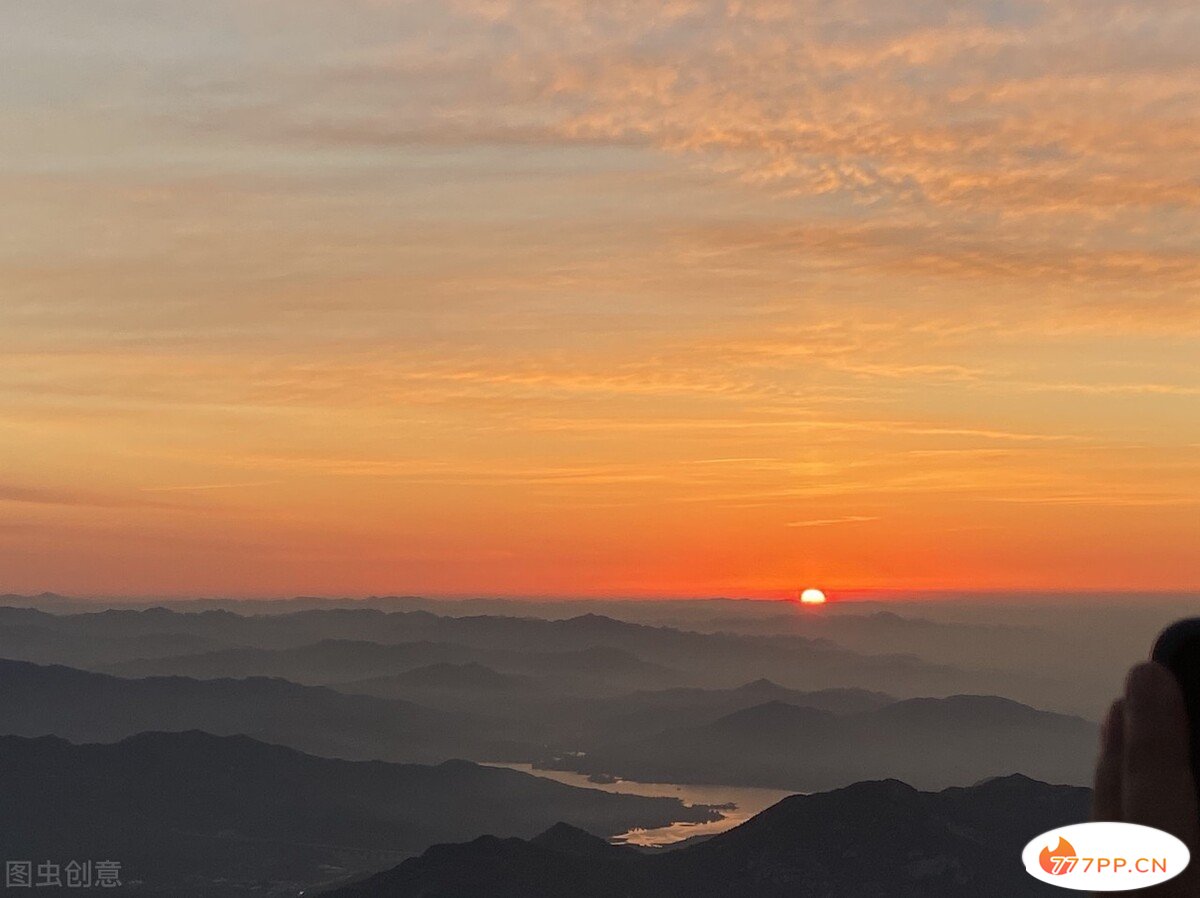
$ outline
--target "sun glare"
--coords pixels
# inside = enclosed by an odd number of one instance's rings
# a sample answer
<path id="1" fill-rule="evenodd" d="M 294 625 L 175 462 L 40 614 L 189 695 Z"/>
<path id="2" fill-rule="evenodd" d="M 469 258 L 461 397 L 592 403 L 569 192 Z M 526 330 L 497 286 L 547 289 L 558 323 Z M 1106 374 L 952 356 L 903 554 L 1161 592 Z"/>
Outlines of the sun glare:
<path id="1" fill-rule="evenodd" d="M 826 597 L 823 591 L 815 588 L 807 588 L 800 593 L 800 603 L 810 605 L 817 605 L 826 603 Z"/>

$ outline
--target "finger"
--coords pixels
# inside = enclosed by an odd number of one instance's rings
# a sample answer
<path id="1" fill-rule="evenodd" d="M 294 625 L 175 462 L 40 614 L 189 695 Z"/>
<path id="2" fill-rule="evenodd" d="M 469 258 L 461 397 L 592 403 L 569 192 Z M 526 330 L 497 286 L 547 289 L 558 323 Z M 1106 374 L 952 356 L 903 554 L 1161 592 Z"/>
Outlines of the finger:
<path id="1" fill-rule="evenodd" d="M 1123 762 L 1124 711 L 1122 699 L 1117 699 L 1112 704 L 1101 726 L 1100 741 L 1100 750 L 1095 773 L 1092 819 L 1098 821 L 1120 821 L 1122 817 L 1121 785 Z"/>
<path id="2" fill-rule="evenodd" d="M 1197 844 L 1197 806 L 1189 754 L 1189 729 L 1182 693 L 1173 675 L 1161 665 L 1146 662 L 1132 669 L 1127 680 L 1123 714 L 1124 721 L 1121 800 L 1124 821 L 1155 827 L 1174 834 L 1194 848 Z"/>

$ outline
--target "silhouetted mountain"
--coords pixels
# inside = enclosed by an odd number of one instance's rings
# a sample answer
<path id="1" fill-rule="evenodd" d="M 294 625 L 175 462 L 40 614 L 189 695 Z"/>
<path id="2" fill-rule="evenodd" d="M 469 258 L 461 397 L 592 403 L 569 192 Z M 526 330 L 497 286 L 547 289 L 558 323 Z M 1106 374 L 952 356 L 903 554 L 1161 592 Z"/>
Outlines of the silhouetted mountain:
<path id="1" fill-rule="evenodd" d="M 680 675 L 659 665 L 648 663 L 624 650 L 603 646 L 557 651 L 517 651 L 501 648 L 493 649 L 449 643 L 423 641 L 392 644 L 326 639 L 315 643 L 283 649 L 241 648 L 174 657 L 132 661 L 108 666 L 105 671 L 125 676 L 165 676 L 176 675 L 204 678 L 231 676 L 280 676 L 298 683 L 360 686 L 366 681 L 375 681 L 367 687 L 371 694 L 397 696 L 404 694 L 405 681 L 384 681 L 422 666 L 472 664 L 511 674 L 551 677 L 558 691 L 607 694 L 647 683 L 666 685 L 680 682 Z"/>
<path id="2" fill-rule="evenodd" d="M 525 678 L 504 674 L 476 662 L 469 662 L 464 664 L 435 664 L 407 671 L 391 678 L 396 685 L 422 688 L 488 690 L 506 691 L 526 685 L 529 681 Z"/>
<path id="3" fill-rule="evenodd" d="M 1016 898 L 1058 894 L 1058 890 L 1028 877 L 1018 857 L 1027 840 L 1048 829 L 1086 819 L 1090 797 L 1087 789 L 1049 785 L 1014 775 L 967 788 L 925 794 L 896 781 L 863 782 L 833 792 L 788 798 L 733 830 L 682 849 L 649 854 L 616 847 L 560 824 L 530 841 L 486 836 L 465 844 L 436 846 L 394 869 L 330 893 L 332 898 L 679 898 L 945 898 Z"/>
<path id="4" fill-rule="evenodd" d="M 667 729 L 701 726 L 736 711 L 773 700 L 843 714 L 875 709 L 897 700 L 884 694 L 855 689 L 828 689 L 809 692 L 789 689 L 766 679 L 759 679 L 732 689 L 677 688 L 653 691 L 646 690 L 584 702 L 560 702 L 552 707 L 544 706 L 536 721 L 553 722 L 553 728 L 542 730 L 543 740 L 550 744 L 564 744 L 589 752 L 596 746 L 651 736 Z"/>
<path id="5" fill-rule="evenodd" d="M 501 695 L 503 717 L 513 725 L 512 732 L 523 733 L 529 741 L 542 742 L 553 750 L 586 750 L 597 744 L 649 736 L 671 727 L 694 726 L 709 723 L 726 714 L 775 697 L 800 705 L 829 708 L 844 713 L 878 707 L 895 699 L 881 694 L 851 689 L 834 689 L 809 692 L 788 689 L 763 679 L 729 690 L 678 688 L 654 691 L 644 690 L 610 696 L 571 695 L 576 686 L 564 684 L 562 675 L 504 674 L 474 663 L 462 665 L 437 664 L 390 676 L 333 685 L 341 691 L 403 699 L 434 708 L 493 716 L 502 710 L 495 704 Z"/>
<path id="6" fill-rule="evenodd" d="M 106 627 L 102 615 L 94 614 L 66 617 L 26 608 L 0 607 L 0 657 L 44 663 L 67 663 L 77 666 L 95 666 L 133 658 L 153 658 L 205 651 L 222 645 L 219 640 L 200 633 L 159 628 L 151 632 L 142 632 L 135 626 L 113 632 Z M 126 612 L 128 621 L 145 621 L 142 617 Z M 136 612 L 151 619 L 157 616 L 149 612 Z M 170 620 L 174 623 L 180 616 L 172 614 Z"/>
<path id="7" fill-rule="evenodd" d="M 652 708 L 696 709 L 720 714 L 771 701 L 785 702 L 793 705 L 824 710 L 837 714 L 847 714 L 874 710 L 897 701 L 895 697 L 879 692 L 850 688 L 833 688 L 811 691 L 798 690 L 785 687 L 765 678 L 761 678 L 731 689 L 718 690 L 712 689 L 682 688 L 653 691 L 639 691 L 619 698 L 625 705 Z"/>
<path id="8" fill-rule="evenodd" d="M 468 647 L 443 643 L 419 642 L 386 645 L 362 640 L 325 639 L 309 644 L 281 649 L 244 647 L 165 658 L 141 659 L 108 666 L 106 672 L 124 676 L 184 676 L 202 679 L 231 676 L 236 677 L 264 676 L 285 678 L 294 682 L 315 685 L 379 677 L 434 664 L 456 664 L 471 662 L 477 654 Z"/>
<path id="9" fill-rule="evenodd" d="M 771 651 L 762 666 L 746 663 L 733 667 L 724 658 L 707 671 L 684 670 L 694 686 L 726 687 L 762 675 L 798 689 L 851 684 L 901 695 L 940 695 L 965 692 L 1005 694 L 1032 705 L 1094 716 L 1101 713 L 1120 684 L 1119 671 L 1142 658 L 1157 632 L 1173 619 L 1192 613 L 1196 596 L 1133 594 L 1091 597 L 1082 603 L 1067 594 L 1023 594 L 962 596 L 962 602 L 892 596 L 883 601 L 835 602 L 821 609 L 798 609 L 794 602 L 715 599 L 683 601 L 653 601 L 468 599 L 453 601 L 406 596 L 354 600 L 304 597 L 288 600 L 182 600 L 167 603 L 175 619 L 142 603 L 27 596 L 0 596 L 0 603 L 69 612 L 58 626 L 93 639 L 74 638 L 69 649 L 4 637 L 4 615 L 0 612 L 0 656 L 89 667 L 137 657 L 105 643 L 108 634 L 149 626 L 135 620 L 148 612 L 157 633 L 186 632 L 203 637 L 209 645 L 287 647 L 332 638 L 386 642 L 414 641 L 473 642 L 437 621 L 446 618 L 541 618 L 544 622 L 525 625 L 528 634 L 558 631 L 544 623 L 592 614 L 634 624 L 763 639 L 786 636 L 802 659 L 790 665 Z M 956 676 L 898 670 L 898 676 L 855 680 L 842 676 L 819 678 L 820 670 L 811 671 L 810 648 L 825 642 L 876 658 L 879 654 L 916 656 L 931 664 L 963 667 Z M 680 665 L 622 642 L 617 643 L 648 660 L 681 670 Z M 96 607 L 121 606 L 120 616 L 97 621 Z M 602 639 L 627 639 L 622 631 Z"/>
<path id="10" fill-rule="evenodd" d="M 926 693 L 978 681 L 980 676 L 949 667 L 930 665 L 912 656 L 857 654 L 825 641 L 793 637 L 744 636 L 722 633 L 701 633 L 630 623 L 591 613 L 560 620 L 487 616 L 447 617 L 415 613 L 386 615 L 385 632 L 403 630 L 410 635 L 419 627 L 422 637 L 478 647 L 537 653 L 552 645 L 558 651 L 581 650 L 602 646 L 627 652 L 646 662 L 683 673 L 693 684 L 720 687 L 758 675 L 786 683 L 802 683 L 811 688 L 854 686 L 865 688 L 887 687 L 910 692 Z"/>
<path id="11" fill-rule="evenodd" d="M 528 757 L 530 750 L 504 739 L 487 719 L 432 710 L 409 703 L 350 694 L 268 678 L 194 680 L 181 677 L 126 679 L 68 668 L 0 660 L 0 732 L 24 736 L 55 735 L 77 741 L 113 741 L 147 730 L 203 730 L 221 735 L 244 734 L 331 757 L 431 762 L 459 756 L 487 760 Z"/>
<path id="12" fill-rule="evenodd" d="M 197 679 L 182 677 L 123 678 L 66 668 L 0 660 L 0 731 L 20 735 L 57 735 L 78 741 L 112 741 L 141 731 L 199 729 L 223 735 L 244 734 L 332 757 L 430 762 L 456 756 L 484 760 L 543 761 L 563 752 L 658 736 L 672 727 L 708 725 L 730 709 L 740 709 L 767 694 L 782 694 L 798 702 L 851 708 L 881 700 L 878 696 L 839 689 L 806 694 L 762 682 L 731 690 L 671 690 L 636 693 L 618 698 L 574 699 L 561 697 L 526 675 L 503 674 L 477 664 L 437 664 L 411 670 L 399 675 L 333 689 L 264 677 Z M 370 688 L 420 701 L 378 698 L 357 693 Z M 304 650 L 251 650 L 253 654 L 293 657 Z M 376 646 L 368 642 L 364 653 L 382 649 L 388 657 L 403 646 Z M 337 664 L 350 648 L 338 642 Z M 318 657 L 333 644 L 313 646 Z"/>
<path id="13" fill-rule="evenodd" d="M 142 734 L 110 745 L 74 745 L 56 738 L 0 737 L 0 849 L 5 858 L 102 858 L 120 860 L 124 878 L 145 881 L 138 894 L 227 896 L 241 894 L 282 895 L 393 864 L 439 841 L 464 839 L 482 831 L 530 837 L 560 819 L 602 836 L 681 819 L 706 819 L 706 810 L 685 808 L 676 800 L 643 798 L 575 788 L 517 772 L 455 761 L 429 766 L 329 760 L 240 737 L 221 738 L 198 732 Z"/>
<path id="14" fill-rule="evenodd" d="M 955 696 L 944 699 L 914 699 L 897 702 L 866 712 L 845 715 L 774 701 L 737 711 L 707 725 L 666 730 L 647 737 L 595 747 L 582 756 L 568 757 L 550 765 L 647 781 L 719 783 L 769 786 L 806 792 L 889 775 L 918 786 L 938 788 L 1016 772 L 1060 782 L 1077 783 L 1088 781 L 1096 736 L 1096 726 L 1081 719 L 1041 711 L 995 696 Z"/>
<path id="15" fill-rule="evenodd" d="M 195 676 L 278 675 L 309 683 L 360 680 L 436 663 L 480 663 L 506 673 L 550 673 L 544 668 L 519 666 L 519 656 L 557 655 L 565 661 L 571 652 L 616 652 L 608 662 L 601 653 L 566 671 L 591 693 L 684 685 L 723 688 L 761 676 L 793 688 L 858 687 L 906 695 L 998 690 L 1001 686 L 1017 695 L 1037 694 L 1043 685 L 1016 672 L 972 671 L 928 663 L 908 654 L 860 654 L 825 640 L 800 637 L 704 633 L 627 622 L 594 613 L 560 620 L 484 615 L 454 617 L 421 611 L 385 612 L 358 606 L 247 617 L 226 611 L 183 613 L 161 608 L 64 615 L 34 614 L 42 635 L 40 648 L 18 652 L 22 638 L 4 631 L 9 625 L 0 609 L 0 647 L 11 645 L 15 658 L 92 667 L 128 674 L 179 674 Z M 339 644 L 434 644 L 454 647 L 405 659 L 406 667 L 361 665 L 330 669 L 262 668 L 268 662 L 238 653 L 245 649 L 292 649 L 326 640 Z M 198 655 L 184 663 L 198 666 L 185 668 L 141 663 L 122 669 L 109 666 L 138 659 L 116 643 L 120 638 L 153 636 L 176 639 L 187 636 L 232 650 L 207 660 Z M 628 668 L 633 657 L 646 666 L 640 673 Z M 13 619 L 12 626 L 31 627 L 30 619 Z M 238 660 L 256 669 L 233 669 Z M 601 676 L 597 663 L 608 665 Z M 287 666 L 286 657 L 273 662 Z"/>
<path id="16" fill-rule="evenodd" d="M 549 737 L 548 720 L 554 716 L 552 708 L 560 698 L 560 693 L 550 691 L 546 684 L 558 685 L 552 677 L 504 673 L 477 662 L 467 662 L 462 664 L 438 663 L 416 668 L 397 674 L 334 684 L 330 687 L 343 692 L 409 701 L 441 710 L 493 716 L 502 710 L 505 719 L 514 722 L 528 718 L 536 719 L 541 740 Z"/>

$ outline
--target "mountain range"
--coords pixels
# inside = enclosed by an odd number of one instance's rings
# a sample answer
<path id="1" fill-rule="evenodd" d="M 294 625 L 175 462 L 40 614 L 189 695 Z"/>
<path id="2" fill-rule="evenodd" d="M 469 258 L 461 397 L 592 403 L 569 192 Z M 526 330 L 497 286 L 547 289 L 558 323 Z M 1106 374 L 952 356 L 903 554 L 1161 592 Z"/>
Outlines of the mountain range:
<path id="1" fill-rule="evenodd" d="M 529 840 L 483 836 L 467 843 L 438 845 L 388 871 L 331 892 L 329 898 L 676 898 L 1022 898 L 1060 894 L 1060 890 L 1032 879 L 1020 864 L 1020 851 L 1029 839 L 1053 827 L 1081 821 L 1088 817 L 1089 791 L 1083 788 L 1048 785 L 1018 775 L 936 793 L 921 792 L 894 780 L 864 782 L 827 793 L 787 798 L 732 830 L 681 848 L 649 854 L 610 844 L 562 823 Z"/>
<path id="2" fill-rule="evenodd" d="M 103 671 L 125 676 L 162 676 L 179 675 L 199 678 L 261 676 L 281 677 L 304 684 L 339 684 L 378 680 L 377 686 L 386 687 L 389 678 L 400 677 L 399 684 L 407 682 L 403 675 L 415 669 L 435 665 L 488 667 L 513 674 L 550 679 L 558 693 L 609 694 L 650 684 L 671 685 L 683 681 L 683 676 L 661 665 L 649 663 L 622 649 L 599 645 L 561 651 L 522 651 L 429 641 L 382 643 L 364 640 L 326 639 L 313 643 L 281 649 L 244 647 L 121 662 L 103 667 Z"/>
<path id="3" fill-rule="evenodd" d="M 283 679 L 259 677 L 197 680 L 183 677 L 122 678 L 64 667 L 0 660 L 0 733 L 28 736 L 53 735 L 81 742 L 113 741 L 148 730 L 201 730 L 218 735 L 246 735 L 330 757 L 431 763 L 458 757 L 486 760 L 525 759 L 535 748 L 501 736 L 502 723 L 465 714 L 426 708 L 409 702 L 342 693 L 328 688 L 296 684 Z"/>
<path id="4" fill-rule="evenodd" d="M 0 608 L 0 657 L 92 668 L 130 675 L 179 674 L 195 676 L 274 675 L 326 684 L 390 675 L 434 663 L 481 663 L 505 672 L 555 675 L 567 685 L 576 679 L 584 691 L 615 693 L 640 688 L 682 686 L 728 688 L 760 675 L 800 690 L 851 687 L 910 695 L 999 690 L 1036 698 L 1054 687 L 1013 672 L 975 670 L 924 661 L 911 654 L 855 652 L 829 641 L 798 636 L 700 632 L 623 621 L 592 613 L 558 620 L 487 615 L 453 617 L 422 611 L 385 612 L 361 607 L 340 607 L 278 614 L 243 615 L 221 610 L 185 612 L 156 608 L 56 615 L 30 609 Z M 321 643 L 313 655 L 327 654 L 325 666 L 300 665 L 289 655 L 259 656 L 245 650 L 288 650 Z M 403 646 L 388 664 L 368 643 Z M 348 660 L 337 661 L 340 648 Z"/>
<path id="5" fill-rule="evenodd" d="M 141 882 L 136 894 L 223 898 L 239 895 L 294 895 L 303 889 L 384 868 L 435 843 L 470 838 L 482 831 L 525 838 L 563 820 L 600 837 L 679 820 L 705 821 L 714 815 L 706 808 L 686 808 L 675 798 L 647 798 L 576 788 L 515 771 L 452 761 L 433 766 L 330 760 L 242 737 L 220 737 L 198 732 L 140 734 L 113 744 L 73 744 L 59 738 L 0 737 L 0 855 L 8 859 L 81 858 L 118 860 L 125 880 Z"/>
<path id="6" fill-rule="evenodd" d="M 431 763 L 458 757 L 479 761 L 527 761 L 545 767 L 645 781 L 765 786 L 801 791 L 831 788 L 859 780 L 895 776 L 920 787 L 963 785 L 984 777 L 1019 772 L 1059 782 L 1085 783 L 1096 740 L 1096 725 L 1078 718 L 1041 711 L 993 695 L 899 700 L 859 690 L 797 691 L 761 679 L 731 690 L 674 689 L 600 698 L 558 697 L 526 679 L 478 666 L 436 665 L 415 669 L 388 680 L 434 706 L 264 677 L 196 679 L 181 676 L 132 678 L 0 659 L 0 732 L 27 736 L 54 735 L 77 741 L 112 741 L 149 730 L 201 730 L 220 735 L 246 735 L 329 757 Z"/>
<path id="7" fill-rule="evenodd" d="M 889 776 L 926 789 L 967 784 L 984 778 L 1018 772 L 1056 782 L 1087 783 L 1097 740 L 1097 726 L 1083 719 L 1041 711 L 1001 697 L 964 695 L 898 701 L 848 715 L 774 700 L 739 710 L 706 724 L 665 729 L 643 737 L 593 746 L 585 754 L 563 757 L 547 765 L 652 782 L 731 783 L 809 791 Z"/>

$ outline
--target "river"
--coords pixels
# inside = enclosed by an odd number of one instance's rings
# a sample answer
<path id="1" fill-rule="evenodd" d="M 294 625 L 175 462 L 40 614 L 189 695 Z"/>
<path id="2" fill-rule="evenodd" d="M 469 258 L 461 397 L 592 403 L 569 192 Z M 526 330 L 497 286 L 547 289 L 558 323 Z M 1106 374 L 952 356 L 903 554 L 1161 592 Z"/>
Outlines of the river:
<path id="1" fill-rule="evenodd" d="M 651 847 L 662 847 L 696 836 L 717 834 L 729 830 L 795 792 L 773 789 L 740 786 L 651 783 L 622 780 L 612 783 L 596 783 L 589 781 L 586 775 L 573 772 L 535 769 L 529 763 L 490 763 L 485 766 L 505 767 L 573 786 L 649 797 L 671 797 L 680 799 L 687 805 L 734 805 L 734 809 L 722 809 L 722 818 L 708 823 L 678 822 L 652 829 L 634 829 L 610 838 L 612 843 Z"/>

